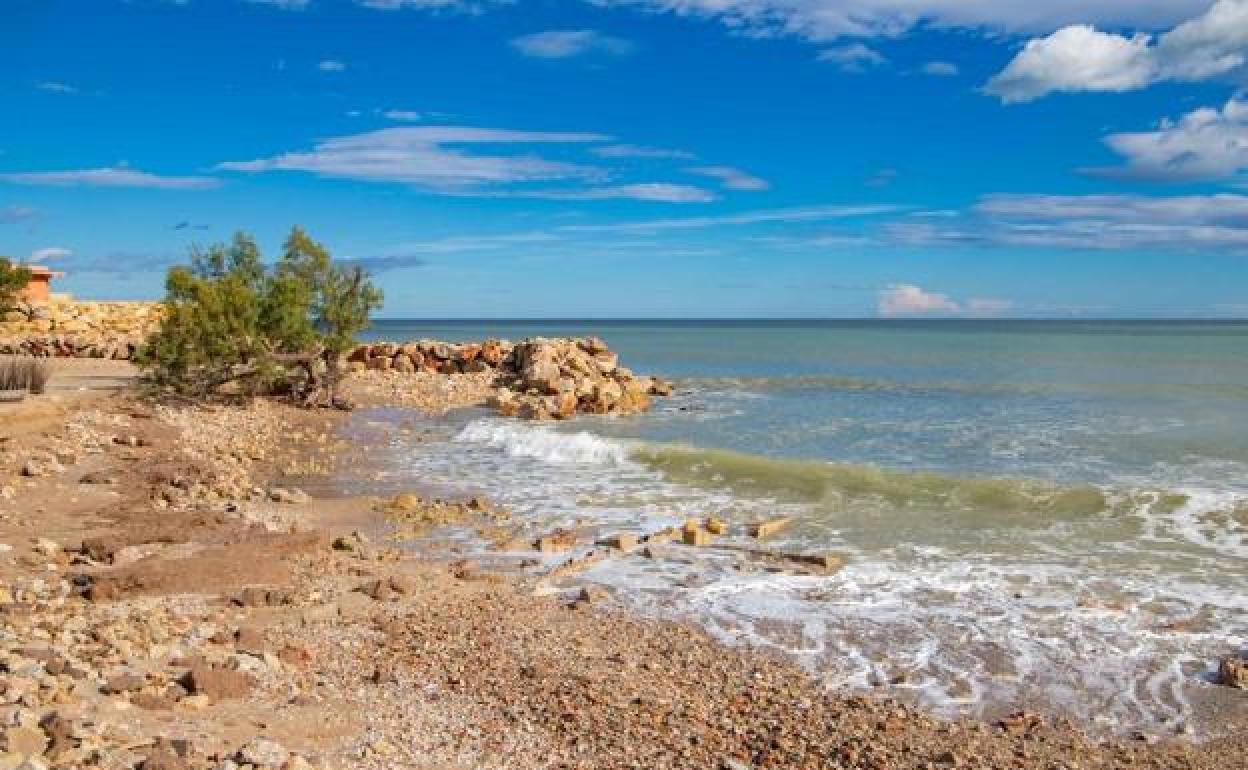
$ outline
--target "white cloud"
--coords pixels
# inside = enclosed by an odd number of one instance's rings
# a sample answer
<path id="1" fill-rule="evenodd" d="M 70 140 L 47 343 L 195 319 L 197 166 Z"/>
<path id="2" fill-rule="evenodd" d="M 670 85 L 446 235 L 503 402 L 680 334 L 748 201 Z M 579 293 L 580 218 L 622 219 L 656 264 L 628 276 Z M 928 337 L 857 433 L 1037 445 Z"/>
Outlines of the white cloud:
<path id="1" fill-rule="evenodd" d="M 1121 92 L 1139 89 L 1160 81 L 1196 81 L 1228 73 L 1242 66 L 1248 53 L 1248 0 L 1218 0 L 1201 15 L 1184 22 L 1158 38 L 1146 33 L 1137 33 L 1130 37 L 1101 31 L 1085 23 L 1064 27 L 1045 37 L 1030 40 L 1009 64 L 986 84 L 985 91 L 1008 103 L 1032 101 L 1053 92 L 1075 92 L 1084 91 Z"/>
<path id="2" fill-rule="evenodd" d="M 750 211 L 734 214 L 597 225 L 565 225 L 558 229 L 565 232 L 650 232 L 774 223 L 785 223 L 819 221 L 872 216 L 899 211 L 899 207 L 888 204 L 869 204 L 865 205 L 836 205 Z"/>
<path id="3" fill-rule="evenodd" d="M 953 63 L 945 61 L 928 61 L 921 67 L 921 71 L 925 74 L 940 77 L 951 77 L 959 74 L 959 69 L 957 65 Z"/>
<path id="4" fill-rule="evenodd" d="M 392 109 L 384 112 L 382 116 L 392 121 L 405 122 L 419 122 L 422 118 L 421 113 L 409 110 L 400 110 Z"/>
<path id="5" fill-rule="evenodd" d="M 727 166 L 706 166 L 684 169 L 689 173 L 713 178 L 719 181 L 723 188 L 730 190 L 745 191 L 759 191 L 769 189 L 770 185 L 767 181 L 736 168 Z"/>
<path id="6" fill-rule="evenodd" d="M 879 315 L 888 318 L 911 316 L 954 315 L 961 312 L 961 307 L 946 294 L 930 292 L 912 284 L 897 284 L 880 291 L 877 300 L 877 311 Z"/>
<path id="7" fill-rule="evenodd" d="M 59 186 L 122 187 L 174 190 L 196 190 L 213 188 L 220 185 L 220 180 L 210 177 L 188 176 L 164 176 L 122 167 L 80 170 L 25 172 L 0 174 L 0 181 L 26 185 Z"/>
<path id="8" fill-rule="evenodd" d="M 35 263 L 53 262 L 70 257 L 73 252 L 68 249 L 60 247 L 48 247 L 33 251 L 30 256 L 29 261 Z"/>
<path id="9" fill-rule="evenodd" d="M 688 151 L 648 147 L 626 144 L 614 144 L 594 148 L 590 151 L 596 155 L 606 158 L 640 158 L 663 159 L 692 159 L 696 156 Z"/>
<path id="10" fill-rule="evenodd" d="M 883 55 L 860 42 L 849 44 L 820 51 L 816 59 L 836 64 L 842 71 L 852 73 L 860 73 L 872 68 L 885 64 L 887 60 Z"/>
<path id="11" fill-rule="evenodd" d="M 925 317 L 998 317 L 1015 308 L 1015 304 L 1008 300 L 992 298 L 973 298 L 960 302 L 943 293 L 929 291 L 912 284 L 895 284 L 880 291 L 877 296 L 877 314 L 886 318 Z"/>
<path id="12" fill-rule="evenodd" d="M 71 94 L 77 93 L 78 89 L 71 85 L 56 81 L 43 81 L 36 83 L 36 88 L 52 93 Z"/>
<path id="13" fill-rule="evenodd" d="M 1208 8 L 1208 0 L 1100 0 L 1094 3 L 1084 0 L 1008 0 L 592 0 L 599 5 L 640 7 L 651 11 L 716 19 L 734 31 L 757 36 L 792 36 L 818 42 L 847 37 L 897 37 L 917 27 L 980 29 L 1010 33 L 1046 33 L 1070 24 L 1087 23 L 1119 28 L 1155 29 L 1172 26 Z"/>
<path id="14" fill-rule="evenodd" d="M 577 30 L 550 30 L 526 35 L 515 38 L 510 41 L 511 46 L 524 55 L 531 57 L 553 59 L 569 58 L 592 53 L 615 55 L 624 55 L 633 51 L 633 44 L 629 41 L 616 37 L 605 35 L 593 29 L 579 29 Z"/>
<path id="15" fill-rule="evenodd" d="M 319 62 L 318 67 L 321 71 L 328 72 L 343 72 L 347 67 L 345 63 L 339 60 L 331 59 L 327 59 Z"/>
<path id="16" fill-rule="evenodd" d="M 1112 134 L 1105 138 L 1106 144 L 1126 160 L 1124 167 L 1091 169 L 1087 171 L 1100 175 L 1167 181 L 1191 181 L 1229 179 L 1248 168 L 1248 102 L 1237 97 L 1231 99 L 1221 108 L 1202 108 L 1183 115 L 1178 121 L 1164 120 L 1156 131 Z"/>

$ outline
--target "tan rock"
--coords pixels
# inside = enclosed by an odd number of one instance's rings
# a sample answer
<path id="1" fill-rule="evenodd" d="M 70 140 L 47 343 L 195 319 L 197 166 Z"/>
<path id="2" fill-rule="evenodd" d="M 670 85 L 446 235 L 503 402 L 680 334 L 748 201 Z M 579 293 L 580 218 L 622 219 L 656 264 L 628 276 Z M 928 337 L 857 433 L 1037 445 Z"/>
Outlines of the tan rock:
<path id="1" fill-rule="evenodd" d="M 794 518 L 785 516 L 753 523 L 748 526 L 747 530 L 751 537 L 758 539 L 763 539 L 771 536 L 788 527 L 792 522 Z"/>

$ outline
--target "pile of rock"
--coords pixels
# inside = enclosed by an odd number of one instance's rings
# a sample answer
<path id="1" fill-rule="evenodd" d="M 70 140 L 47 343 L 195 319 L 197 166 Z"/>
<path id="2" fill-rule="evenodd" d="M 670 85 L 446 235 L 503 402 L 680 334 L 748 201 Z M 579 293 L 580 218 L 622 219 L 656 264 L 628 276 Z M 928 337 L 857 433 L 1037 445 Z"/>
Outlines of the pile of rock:
<path id="1" fill-rule="evenodd" d="M 163 309 L 159 302 L 91 302 L 59 301 L 46 304 L 22 304 L 0 317 L 0 354 L 19 354 L 54 357 L 105 358 L 123 360 L 131 358 L 142 343 L 159 325 Z"/>
<path id="2" fill-rule="evenodd" d="M 404 344 L 387 343 L 359 346 L 347 358 L 353 369 L 408 373 L 425 372 L 447 374 L 494 373 L 496 388 L 490 403 L 500 414 L 531 419 L 566 419 L 577 413 L 606 414 L 630 414 L 648 410 L 651 396 L 671 395 L 671 385 L 656 377 L 638 376 L 619 364 L 618 356 L 598 337 L 575 339 L 534 338 L 518 343 L 497 340 L 455 345 L 432 341 L 421 341 Z"/>

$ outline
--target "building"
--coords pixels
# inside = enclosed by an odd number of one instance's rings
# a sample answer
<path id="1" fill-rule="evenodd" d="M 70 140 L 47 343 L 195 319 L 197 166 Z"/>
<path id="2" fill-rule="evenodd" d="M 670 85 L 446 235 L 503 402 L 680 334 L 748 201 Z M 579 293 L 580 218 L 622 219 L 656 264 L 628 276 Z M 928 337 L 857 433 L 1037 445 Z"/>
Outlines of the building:
<path id="1" fill-rule="evenodd" d="M 51 280 L 64 277 L 64 273 L 55 271 L 45 266 L 35 265 L 25 265 L 24 267 L 30 271 L 31 277 L 26 287 L 20 292 L 19 296 L 28 302 L 35 303 L 47 303 L 51 298 Z"/>

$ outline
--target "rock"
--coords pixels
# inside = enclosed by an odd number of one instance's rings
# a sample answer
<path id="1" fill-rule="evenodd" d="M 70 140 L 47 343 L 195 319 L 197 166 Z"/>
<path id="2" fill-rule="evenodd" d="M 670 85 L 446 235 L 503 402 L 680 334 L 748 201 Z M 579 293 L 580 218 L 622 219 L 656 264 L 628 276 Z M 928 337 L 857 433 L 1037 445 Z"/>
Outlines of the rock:
<path id="1" fill-rule="evenodd" d="M 93 471 L 85 474 L 80 478 L 79 483 L 90 485 L 111 485 L 116 484 L 118 480 L 116 476 L 110 473 L 102 471 Z"/>
<path id="2" fill-rule="evenodd" d="M 46 557 L 53 558 L 61 552 L 61 546 L 56 542 L 46 538 L 39 538 L 35 540 L 34 550 Z"/>
<path id="3" fill-rule="evenodd" d="M 262 656 L 268 648 L 263 634 L 257 629 L 250 627 L 239 628 L 235 635 L 235 648 L 237 651 L 257 656 Z"/>
<path id="4" fill-rule="evenodd" d="M 599 542 L 603 545 L 620 550 L 629 550 L 637 546 L 638 542 L 638 536 L 632 533 L 620 533 L 608 537 Z"/>
<path id="5" fill-rule="evenodd" d="M 247 697 L 255 685 L 253 678 L 244 672 L 201 664 L 197 664 L 190 669 L 181 682 L 192 695 L 205 695 L 215 700 Z"/>
<path id="6" fill-rule="evenodd" d="M 577 598 L 577 603 L 584 604 L 596 604 L 607 600 L 611 597 L 608 590 L 601 586 L 595 585 L 586 585 L 581 588 Z"/>
<path id="7" fill-rule="evenodd" d="M 771 536 L 790 525 L 793 521 L 792 517 L 779 517 L 750 524 L 747 529 L 751 537 L 758 539 L 766 538 Z"/>
<path id="8" fill-rule="evenodd" d="M 124 673 L 109 678 L 104 685 L 103 690 L 106 694 L 120 694 L 140 690 L 146 685 L 146 677 L 133 673 Z"/>
<path id="9" fill-rule="evenodd" d="M 577 538 L 575 533 L 564 529 L 560 529 L 547 535 L 538 538 L 535 544 L 536 549 L 544 553 L 553 553 L 567 550 L 577 544 Z"/>
<path id="10" fill-rule="evenodd" d="M 711 538 L 710 533 L 703 529 L 697 520 L 688 520 L 682 529 L 682 541 L 685 545 L 696 546 L 701 546 L 709 544 Z"/>
<path id="11" fill-rule="evenodd" d="M 1219 666 L 1218 677 L 1218 684 L 1237 689 L 1248 690 L 1248 659 L 1236 656 L 1223 658 Z"/>
<path id="12" fill-rule="evenodd" d="M 295 489 L 288 489 L 281 487 L 275 487 L 269 491 L 269 499 L 274 502 L 285 504 L 302 504 L 308 502 L 309 496 L 301 490 Z"/>
<path id="13" fill-rule="evenodd" d="M 560 369 L 553 361 L 545 360 L 541 360 L 531 363 L 521 374 L 523 387 L 534 389 L 541 393 L 552 395 L 558 393 L 561 379 Z"/>
<path id="14" fill-rule="evenodd" d="M 261 737 L 254 739 L 239 749 L 235 758 L 242 763 L 261 767 L 274 768 L 280 768 L 286 761 L 290 754 L 282 745 L 273 740 Z"/>
<path id="15" fill-rule="evenodd" d="M 414 493 L 402 493 L 393 497 L 387 507 L 392 511 L 405 512 L 410 512 L 416 510 L 421 506 L 423 501 L 421 497 Z"/>
<path id="16" fill-rule="evenodd" d="M 41 757 L 48 746 L 48 739 L 44 731 L 35 727 L 22 726 L 10 727 L 4 731 L 5 749 L 8 753 L 24 757 Z"/>
<path id="17" fill-rule="evenodd" d="M 190 766 L 185 760 L 169 750 L 154 750 L 138 765 L 138 770 L 188 770 Z"/>

